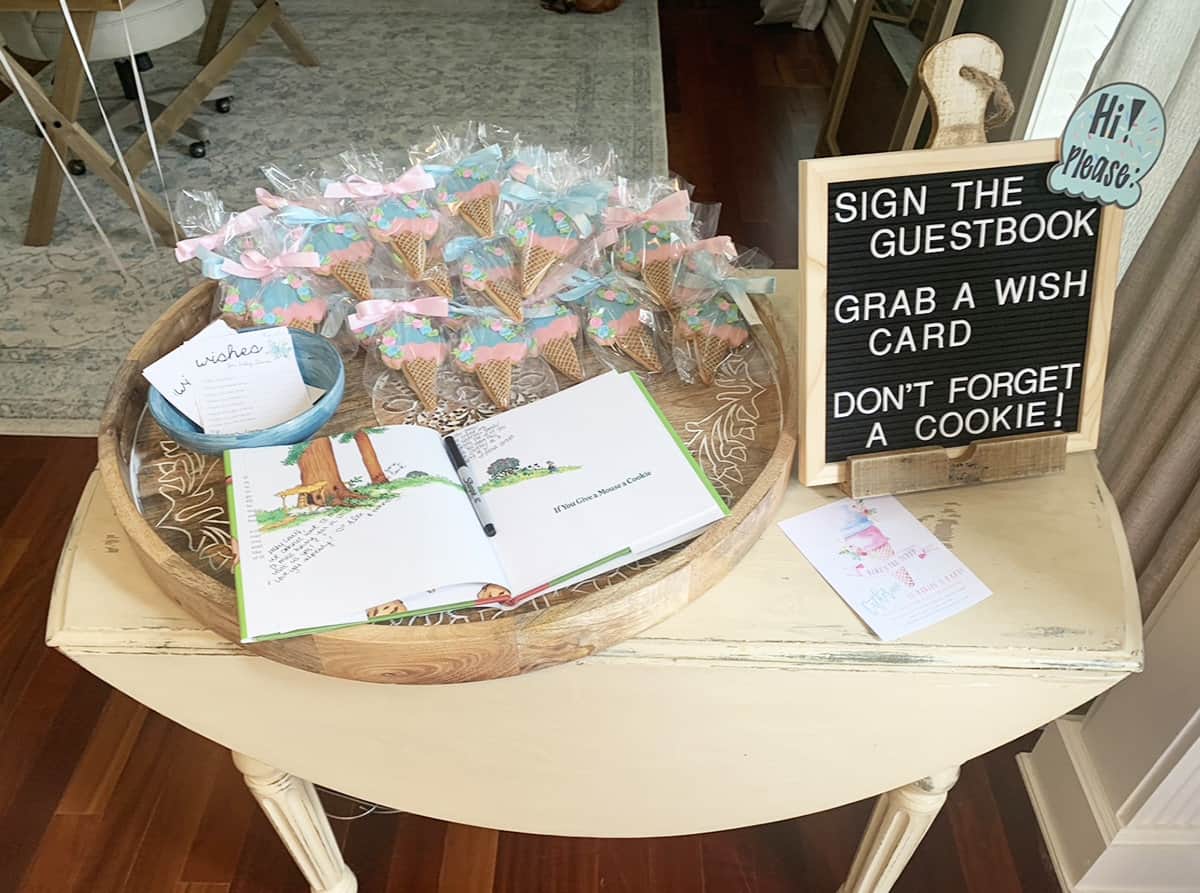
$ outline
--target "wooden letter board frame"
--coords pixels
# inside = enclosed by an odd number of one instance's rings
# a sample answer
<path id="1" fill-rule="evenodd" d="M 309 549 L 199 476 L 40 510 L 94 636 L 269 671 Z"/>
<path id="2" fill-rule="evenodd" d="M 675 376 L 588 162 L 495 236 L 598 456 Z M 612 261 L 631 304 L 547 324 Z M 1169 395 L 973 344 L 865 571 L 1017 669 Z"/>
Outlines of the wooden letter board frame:
<path id="1" fill-rule="evenodd" d="M 797 470 L 801 481 L 807 485 L 832 484 L 847 481 L 849 461 L 827 462 L 825 457 L 827 260 L 828 240 L 828 191 L 831 184 L 982 169 L 996 169 L 1058 160 L 1058 140 L 1053 139 L 803 160 L 799 164 L 799 255 L 802 271 L 799 323 L 800 365 L 798 372 L 801 426 Z M 1102 207 L 1093 272 L 1090 316 L 1084 364 L 1078 429 L 1067 433 L 1067 452 L 1093 450 L 1097 446 L 1121 234 L 1121 211 L 1113 205 Z M 951 461 L 976 448 L 974 444 L 943 450 Z"/>

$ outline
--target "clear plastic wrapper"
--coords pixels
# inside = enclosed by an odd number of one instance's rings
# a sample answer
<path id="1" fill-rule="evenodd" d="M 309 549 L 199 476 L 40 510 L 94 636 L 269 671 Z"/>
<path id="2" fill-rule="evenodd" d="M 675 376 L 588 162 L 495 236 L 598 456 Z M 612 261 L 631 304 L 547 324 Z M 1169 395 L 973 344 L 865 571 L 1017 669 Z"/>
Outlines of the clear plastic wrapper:
<path id="1" fill-rule="evenodd" d="M 515 152 L 518 145 L 511 134 L 477 123 L 469 123 L 455 130 L 435 129 L 433 138 L 424 146 L 416 148 L 410 153 L 413 161 L 421 165 L 438 179 L 435 194 L 438 203 L 447 213 L 468 225 L 475 234 L 486 239 L 496 235 L 496 217 L 499 207 L 500 185 L 506 174 L 506 147 Z"/>
<path id="2" fill-rule="evenodd" d="M 525 327 L 534 353 L 542 357 L 559 373 L 573 383 L 581 381 L 586 377 L 583 359 L 580 352 L 581 330 L 579 315 L 573 308 L 551 299 L 529 305 L 524 312 Z"/>
<path id="3" fill-rule="evenodd" d="M 339 177 L 323 181 L 324 198 L 348 201 L 362 217 L 370 234 L 378 245 L 384 246 L 414 281 L 422 279 L 429 268 L 439 260 L 438 250 L 442 218 L 434 200 L 435 179 L 418 164 L 401 173 L 386 169 L 377 157 L 350 151 L 338 156 L 346 169 Z"/>
<path id="4" fill-rule="evenodd" d="M 682 381 L 712 386 L 716 380 L 718 372 L 735 352 L 752 349 L 751 323 L 758 321 L 749 297 L 750 293 L 773 294 L 775 285 L 774 277 L 768 276 L 749 278 L 737 275 L 738 268 L 769 267 L 769 260 L 759 252 L 752 251 L 732 262 L 720 251 L 697 251 L 686 255 L 681 264 L 676 292 L 678 302 L 673 319 L 673 351 L 677 371 Z"/>
<path id="5" fill-rule="evenodd" d="M 548 395 L 557 391 L 557 382 L 548 365 L 531 350 L 530 338 L 523 324 L 504 318 L 496 308 L 460 306 L 452 308 L 458 337 L 450 350 L 456 367 L 463 372 L 474 376 L 487 399 L 496 408 L 502 411 L 519 402 Z"/>
<path id="6" fill-rule="evenodd" d="M 399 371 L 421 407 L 428 412 L 436 411 L 439 404 L 439 373 L 449 354 L 449 346 L 443 327 L 449 312 L 447 299 L 439 297 L 421 297 L 392 300 L 391 296 L 401 296 L 394 292 L 380 290 L 389 298 L 378 298 L 358 303 L 347 319 L 347 327 L 368 349 L 367 377 L 372 380 L 377 377 L 377 365 Z"/>
<path id="7" fill-rule="evenodd" d="M 522 298 L 519 286 L 516 249 L 506 236 L 484 239 L 473 236 L 459 236 L 449 241 L 444 248 L 444 257 L 451 267 L 457 269 L 459 280 L 466 295 L 479 305 L 493 305 L 510 319 L 519 322 L 523 319 Z"/>
<path id="8" fill-rule="evenodd" d="M 287 251 L 316 255 L 317 261 L 313 272 L 334 279 L 357 300 L 371 300 L 370 265 L 373 253 L 373 240 L 368 236 L 365 221 L 356 211 L 339 212 L 328 208 L 317 208 L 296 204 L 289 204 L 276 212 L 273 219 L 288 229 L 285 244 Z"/>
<path id="9" fill-rule="evenodd" d="M 638 371 L 646 373 L 660 373 L 669 368 L 670 351 L 664 330 L 665 318 L 654 310 L 654 305 L 642 283 L 609 268 L 598 271 L 575 270 L 567 281 L 565 289 L 557 294 L 558 301 L 577 308 L 583 319 L 584 336 L 594 355 L 607 367 L 621 371 Z"/>
<path id="10" fill-rule="evenodd" d="M 178 242 L 175 249 L 176 259 L 182 263 L 192 259 L 204 260 L 218 252 L 235 257 L 243 251 L 254 247 L 254 237 L 250 234 L 261 226 L 263 221 L 272 212 L 268 208 L 259 204 L 241 212 L 229 212 L 215 193 L 204 191 L 181 190 L 175 206 L 175 215 L 178 226 L 186 237 Z"/>

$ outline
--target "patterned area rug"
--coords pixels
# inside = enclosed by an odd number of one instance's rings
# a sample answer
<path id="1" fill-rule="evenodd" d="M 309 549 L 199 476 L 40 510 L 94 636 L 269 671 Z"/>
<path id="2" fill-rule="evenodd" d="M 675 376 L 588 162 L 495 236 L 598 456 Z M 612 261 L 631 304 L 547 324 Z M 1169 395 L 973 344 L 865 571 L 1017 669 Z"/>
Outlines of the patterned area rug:
<path id="1" fill-rule="evenodd" d="M 229 77 L 235 92 L 232 114 L 203 113 L 212 135 L 206 159 L 189 158 L 182 135 L 161 149 L 168 189 L 214 189 L 229 205 L 246 206 L 262 181 L 257 166 L 272 161 L 286 167 L 330 158 L 351 145 L 388 155 L 423 138 L 432 124 L 450 125 L 479 116 L 546 143 L 610 143 L 621 154 L 623 171 L 632 175 L 666 171 L 666 143 L 656 0 L 627 0 L 615 13 L 559 15 L 541 10 L 536 0 L 420 0 L 383 4 L 366 0 L 284 0 L 285 11 L 322 62 L 311 70 L 295 64 L 270 30 Z M 40 143 L 22 105 L 15 99 L 0 103 L 0 151 L 5 173 L 0 189 L 0 433 L 93 435 L 115 369 L 145 328 L 200 277 L 177 264 L 167 248 L 151 249 L 137 217 L 90 173 L 76 180 L 123 260 L 125 276 L 114 267 L 68 187 L 64 188 L 54 239 L 47 249 L 21 245 Z M 147 90 L 183 84 L 194 70 L 199 35 L 153 53 L 155 68 L 144 76 Z M 103 97 L 121 96 L 111 63 L 93 66 Z M 250 3 L 235 5 L 225 37 L 250 13 Z M 140 178 L 148 189 L 160 191 L 153 165 Z M 81 114 L 81 120 L 98 122 L 93 105 Z M 138 136 L 130 129 L 120 135 L 127 146 Z M 124 101 L 104 104 L 111 113 Z"/>

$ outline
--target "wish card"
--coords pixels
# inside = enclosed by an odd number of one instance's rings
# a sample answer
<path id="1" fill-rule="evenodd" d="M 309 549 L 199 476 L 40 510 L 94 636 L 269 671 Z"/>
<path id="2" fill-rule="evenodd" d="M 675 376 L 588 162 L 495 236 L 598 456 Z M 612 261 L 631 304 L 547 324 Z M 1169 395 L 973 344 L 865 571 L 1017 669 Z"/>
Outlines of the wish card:
<path id="1" fill-rule="evenodd" d="M 804 556 L 880 639 L 888 642 L 943 620 L 985 599 L 992 592 L 951 552 L 894 497 L 866 499 L 844 499 L 780 522 L 780 527 Z"/>
<path id="2" fill-rule="evenodd" d="M 237 332 L 223 320 L 218 318 L 177 348 L 143 369 L 143 375 L 176 409 L 195 423 L 200 424 L 195 398 L 193 367 L 189 361 L 196 344 L 208 338 L 232 336 Z"/>
<path id="3" fill-rule="evenodd" d="M 208 338 L 193 346 L 189 359 L 195 385 L 193 389 L 200 423 L 207 434 L 238 434 L 260 430 L 292 419 L 309 408 L 311 399 L 300 373 L 289 330 L 285 326 L 241 332 L 228 338 Z"/>

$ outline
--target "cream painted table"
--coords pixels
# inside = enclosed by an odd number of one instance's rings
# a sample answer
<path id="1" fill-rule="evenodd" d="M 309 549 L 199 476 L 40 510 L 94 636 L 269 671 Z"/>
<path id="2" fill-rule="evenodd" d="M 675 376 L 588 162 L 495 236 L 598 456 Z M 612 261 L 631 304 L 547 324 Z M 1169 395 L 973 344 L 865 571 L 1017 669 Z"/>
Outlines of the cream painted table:
<path id="1" fill-rule="evenodd" d="M 495 681 L 443 686 L 374 685 L 318 676 L 246 655 L 190 618 L 147 579 L 94 475 L 80 505 L 57 575 L 46 641 L 130 697 L 232 750 L 249 786 L 315 891 L 353 891 L 355 878 L 341 857 L 310 781 L 406 811 L 490 828 L 574 836 L 649 836 L 688 834 L 751 825 L 816 812 L 882 792 L 843 892 L 889 890 L 941 806 L 962 762 L 1051 721 L 1141 668 L 1142 640 L 1136 590 L 1117 514 L 1090 454 L 1076 454 L 1061 476 L 904 496 L 903 501 L 996 592 L 983 604 L 900 643 L 879 644 L 773 525 L 729 576 L 692 606 L 634 639 L 577 663 Z M 778 515 L 782 519 L 839 496 L 832 488 L 808 489 L 793 482 Z M 437 753 L 454 773 L 398 773 L 390 770 L 400 752 Z M 514 754 L 537 772 L 511 772 Z"/>

